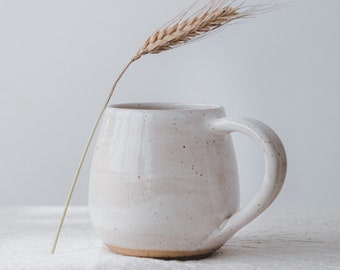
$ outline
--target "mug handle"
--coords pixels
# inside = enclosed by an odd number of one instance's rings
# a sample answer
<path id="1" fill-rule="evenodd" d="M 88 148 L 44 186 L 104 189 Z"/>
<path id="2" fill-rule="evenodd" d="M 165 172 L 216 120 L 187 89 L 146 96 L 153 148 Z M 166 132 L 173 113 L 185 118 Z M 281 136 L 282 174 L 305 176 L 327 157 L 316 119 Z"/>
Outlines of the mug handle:
<path id="1" fill-rule="evenodd" d="M 265 174 L 263 182 L 260 189 L 250 201 L 228 219 L 223 222 L 218 230 L 219 239 L 222 239 L 222 245 L 239 230 L 250 222 L 263 212 L 273 201 L 279 193 L 283 185 L 285 179 L 287 168 L 287 163 L 285 149 L 280 139 L 272 129 L 263 123 L 254 119 L 244 118 L 237 118 L 227 117 L 214 121 L 211 125 L 213 132 L 218 134 L 225 135 L 235 132 L 240 132 L 250 137 L 255 140 L 257 144 L 261 147 L 264 155 L 265 165 Z"/>

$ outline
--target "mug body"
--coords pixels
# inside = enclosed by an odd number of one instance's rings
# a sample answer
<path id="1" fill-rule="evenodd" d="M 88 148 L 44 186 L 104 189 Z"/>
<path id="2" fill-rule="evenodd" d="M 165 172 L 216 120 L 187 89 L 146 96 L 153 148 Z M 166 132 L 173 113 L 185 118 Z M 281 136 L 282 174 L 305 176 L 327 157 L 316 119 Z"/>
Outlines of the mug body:
<path id="1" fill-rule="evenodd" d="M 206 240 L 221 226 L 224 221 L 239 209 L 239 191 L 237 166 L 231 136 L 212 132 L 211 125 L 212 121 L 226 116 L 223 107 L 211 105 L 193 105 L 150 103 L 148 104 L 124 104 L 111 106 L 106 109 L 94 151 L 89 186 L 89 210 L 94 229 L 106 245 L 113 251 L 121 254 L 135 256 L 165 258 L 194 257 L 208 255 L 221 246 L 220 240 L 206 246 Z"/>

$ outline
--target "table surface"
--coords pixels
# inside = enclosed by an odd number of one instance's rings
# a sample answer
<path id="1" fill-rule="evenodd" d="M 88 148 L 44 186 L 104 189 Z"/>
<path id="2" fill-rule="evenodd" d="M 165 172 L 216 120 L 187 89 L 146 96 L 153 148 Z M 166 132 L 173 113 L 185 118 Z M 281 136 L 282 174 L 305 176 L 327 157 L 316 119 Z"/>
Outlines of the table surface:
<path id="1" fill-rule="evenodd" d="M 218 269 L 276 269 L 309 269 L 340 269 L 340 212 L 336 210 L 286 210 L 271 208 L 239 232 L 220 249 L 211 256 L 205 259 L 186 261 L 172 261 L 127 257 L 109 252 L 95 234 L 90 224 L 87 207 L 72 207 L 69 211 L 55 256 L 50 254 L 51 247 L 62 211 L 62 207 L 7 207 L 0 209 L 0 270 L 41 269 L 47 270 L 52 269 L 95 269 L 99 270 L 114 269 L 207 269 L 211 270 Z"/>

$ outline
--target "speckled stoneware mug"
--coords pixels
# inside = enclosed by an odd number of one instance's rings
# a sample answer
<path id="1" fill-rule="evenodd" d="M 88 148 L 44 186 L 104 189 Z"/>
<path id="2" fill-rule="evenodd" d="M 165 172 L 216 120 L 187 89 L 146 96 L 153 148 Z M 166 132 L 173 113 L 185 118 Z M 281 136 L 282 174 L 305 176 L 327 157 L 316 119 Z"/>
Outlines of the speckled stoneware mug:
<path id="1" fill-rule="evenodd" d="M 93 158 L 89 189 L 89 210 L 94 229 L 110 250 L 124 255 L 159 258 L 183 258 L 202 257 L 210 254 L 219 248 L 241 228 L 251 221 L 266 209 L 278 194 L 284 182 L 287 168 L 285 150 L 278 136 L 265 124 L 253 119 L 226 117 L 223 107 L 212 105 L 196 105 L 150 103 L 146 104 L 123 104 L 110 106 L 106 110 L 98 136 Z M 249 203 L 239 210 L 239 184 L 237 167 L 231 135 L 235 131 L 243 133 L 254 139 L 263 150 L 265 161 L 265 174 L 263 183 L 259 191 Z"/>

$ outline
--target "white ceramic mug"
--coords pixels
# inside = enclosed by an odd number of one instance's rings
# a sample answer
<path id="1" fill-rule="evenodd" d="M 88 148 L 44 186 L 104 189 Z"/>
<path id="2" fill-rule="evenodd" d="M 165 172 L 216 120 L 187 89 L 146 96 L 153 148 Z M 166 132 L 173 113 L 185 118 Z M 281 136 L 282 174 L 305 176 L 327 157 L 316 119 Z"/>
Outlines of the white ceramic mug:
<path id="1" fill-rule="evenodd" d="M 265 210 L 277 196 L 284 182 L 287 167 L 285 151 L 280 140 L 273 130 L 261 122 L 251 119 L 226 117 L 223 107 L 212 105 L 194 105 L 150 103 L 146 104 L 123 104 L 110 106 L 106 110 L 98 136 L 93 158 L 89 189 L 89 210 L 94 229 L 107 246 L 113 251 L 125 255 L 160 258 L 181 258 L 206 256 L 219 248 L 235 233 Z M 231 135 L 235 131 L 243 133 L 254 139 L 263 150 L 265 161 L 265 174 L 263 183 L 259 191 L 249 203 L 239 210 L 239 184 L 237 167 Z"/>

